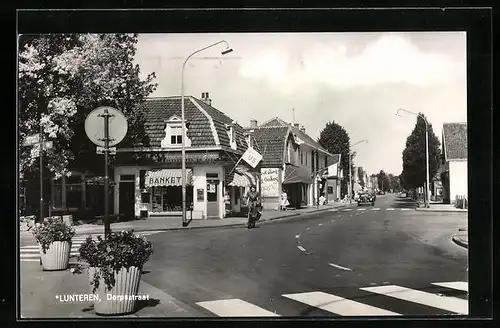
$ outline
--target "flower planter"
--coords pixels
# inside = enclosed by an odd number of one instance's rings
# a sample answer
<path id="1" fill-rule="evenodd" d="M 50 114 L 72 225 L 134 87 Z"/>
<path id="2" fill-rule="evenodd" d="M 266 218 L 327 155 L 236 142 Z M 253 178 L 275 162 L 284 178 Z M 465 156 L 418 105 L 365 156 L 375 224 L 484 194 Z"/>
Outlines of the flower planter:
<path id="1" fill-rule="evenodd" d="M 97 314 L 104 315 L 123 315 L 133 313 L 136 311 L 136 301 L 134 298 L 130 299 L 122 299 L 125 297 L 136 296 L 138 292 L 141 275 L 141 270 L 137 267 L 131 267 L 127 269 L 123 268 L 119 271 L 114 271 L 115 284 L 109 291 L 101 274 L 99 281 L 99 286 L 94 294 L 99 296 L 98 300 L 94 301 L 94 309 Z M 89 270 L 89 281 L 92 287 L 94 273 L 100 268 L 90 267 Z"/>
<path id="2" fill-rule="evenodd" d="M 65 241 L 56 241 L 51 243 L 44 254 L 41 244 L 39 247 L 43 270 L 47 271 L 66 270 L 68 267 L 71 248 L 71 242 Z"/>

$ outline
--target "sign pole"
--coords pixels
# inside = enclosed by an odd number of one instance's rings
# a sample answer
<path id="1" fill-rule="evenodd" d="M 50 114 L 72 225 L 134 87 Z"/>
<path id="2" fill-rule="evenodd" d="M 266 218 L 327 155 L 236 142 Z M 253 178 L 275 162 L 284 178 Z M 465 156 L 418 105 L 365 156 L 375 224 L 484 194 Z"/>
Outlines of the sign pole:
<path id="1" fill-rule="evenodd" d="M 107 108 L 104 109 L 104 114 L 101 115 L 104 117 L 104 158 L 105 164 L 104 195 L 104 216 L 105 236 L 107 240 L 111 232 L 109 220 L 109 175 L 108 168 L 109 146 L 109 119 L 110 115 Z"/>
<path id="2" fill-rule="evenodd" d="M 44 202 L 43 197 L 43 131 L 42 122 L 40 119 L 40 140 L 39 147 L 40 167 L 40 214 L 39 223 L 43 223 L 44 218 L 44 214 L 43 203 Z"/>

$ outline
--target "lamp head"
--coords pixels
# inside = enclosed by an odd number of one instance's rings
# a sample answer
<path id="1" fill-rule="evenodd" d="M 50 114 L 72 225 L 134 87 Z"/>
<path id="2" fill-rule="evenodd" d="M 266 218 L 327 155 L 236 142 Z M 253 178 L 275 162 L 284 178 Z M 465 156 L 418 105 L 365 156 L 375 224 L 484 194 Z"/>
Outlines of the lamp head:
<path id="1" fill-rule="evenodd" d="M 232 52 L 234 50 L 230 48 L 227 49 L 223 51 L 222 50 L 222 55 L 225 55 Z"/>

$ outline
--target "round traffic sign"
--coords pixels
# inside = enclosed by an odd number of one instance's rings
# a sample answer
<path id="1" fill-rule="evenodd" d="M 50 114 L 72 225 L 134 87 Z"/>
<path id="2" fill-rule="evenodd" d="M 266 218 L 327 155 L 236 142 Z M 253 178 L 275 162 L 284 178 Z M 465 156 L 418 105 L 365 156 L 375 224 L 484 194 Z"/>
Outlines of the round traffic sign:
<path id="1" fill-rule="evenodd" d="M 95 109 L 88 115 L 85 121 L 85 130 L 88 137 L 92 142 L 98 146 L 105 147 L 104 136 L 105 128 L 104 126 L 105 122 L 104 115 L 108 114 L 109 115 L 109 147 L 115 146 L 123 140 L 127 133 L 128 127 L 127 120 L 123 114 L 118 110 L 112 107 L 107 106 L 103 106 Z"/>

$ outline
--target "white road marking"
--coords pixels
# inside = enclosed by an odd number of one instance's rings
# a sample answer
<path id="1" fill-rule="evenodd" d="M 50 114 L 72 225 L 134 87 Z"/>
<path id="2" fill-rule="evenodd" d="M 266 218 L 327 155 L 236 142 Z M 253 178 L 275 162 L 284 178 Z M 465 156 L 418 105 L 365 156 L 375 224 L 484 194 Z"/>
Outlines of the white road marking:
<path id="1" fill-rule="evenodd" d="M 204 308 L 220 317 L 276 317 L 280 315 L 278 315 L 252 304 L 239 299 L 230 299 L 226 300 L 222 300 L 202 302 L 195 303 Z"/>
<path id="2" fill-rule="evenodd" d="M 388 208 L 385 210 L 389 211 L 393 211 L 396 209 L 392 208 Z"/>
<path id="3" fill-rule="evenodd" d="M 367 209 L 362 208 L 360 209 L 357 209 L 357 211 L 363 211 Z"/>
<path id="4" fill-rule="evenodd" d="M 322 292 L 307 292 L 309 293 L 286 294 L 282 295 L 282 296 L 299 302 L 314 307 L 316 307 L 325 311 L 343 316 L 398 316 L 399 314 L 375 307 L 340 297 Z"/>
<path id="5" fill-rule="evenodd" d="M 299 250 L 300 250 L 304 252 L 306 252 L 306 250 L 301 246 L 297 246 Z"/>
<path id="6" fill-rule="evenodd" d="M 412 209 L 406 208 L 401 208 L 401 211 L 409 211 Z"/>
<path id="7" fill-rule="evenodd" d="M 468 314 L 468 302 L 469 301 L 453 297 L 444 297 L 433 294 L 394 285 L 387 285 L 389 286 L 384 286 L 361 288 L 361 290 L 383 295 L 390 297 L 437 308 L 460 314 Z"/>
<path id="8" fill-rule="evenodd" d="M 324 224 L 321 223 L 319 224 L 318 225 L 318 226 L 322 226 Z"/>
<path id="9" fill-rule="evenodd" d="M 347 212 L 351 211 L 351 209 L 344 209 L 343 212 Z"/>
<path id="10" fill-rule="evenodd" d="M 328 211 L 332 212 L 336 212 L 338 210 L 336 209 L 331 209 Z"/>
<path id="11" fill-rule="evenodd" d="M 453 289 L 457 290 L 464 291 L 468 292 L 468 282 L 458 281 L 456 282 L 449 282 L 433 283 L 431 284 L 438 286 Z"/>
<path id="12" fill-rule="evenodd" d="M 328 263 L 330 266 L 335 267 L 342 270 L 349 271 L 353 271 L 349 268 L 343 267 L 335 264 L 329 263 Z"/>
<path id="13" fill-rule="evenodd" d="M 297 238 L 297 239 L 301 237 L 300 236 L 299 234 L 294 237 Z"/>
<path id="14" fill-rule="evenodd" d="M 380 210 L 380 208 L 373 208 L 372 211 L 376 211 Z"/>
<path id="15" fill-rule="evenodd" d="M 305 230 L 310 230 L 310 228 L 306 228 Z"/>

